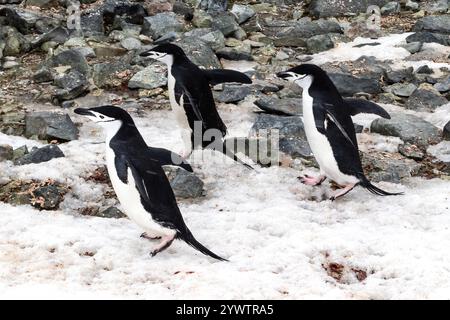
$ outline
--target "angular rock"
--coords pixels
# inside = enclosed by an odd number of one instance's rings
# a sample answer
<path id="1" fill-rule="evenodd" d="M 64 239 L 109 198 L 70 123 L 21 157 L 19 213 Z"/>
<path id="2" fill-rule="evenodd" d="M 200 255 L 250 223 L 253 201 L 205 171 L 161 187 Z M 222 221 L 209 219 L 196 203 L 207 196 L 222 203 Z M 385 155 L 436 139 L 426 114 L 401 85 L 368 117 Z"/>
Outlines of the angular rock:
<path id="1" fill-rule="evenodd" d="M 400 12 L 400 3 L 396 1 L 391 1 L 387 3 L 382 7 L 381 8 L 381 14 L 383 15 L 387 15 Z"/>
<path id="2" fill-rule="evenodd" d="M 250 86 L 244 85 L 231 85 L 225 84 L 223 89 L 219 94 L 215 95 L 215 99 L 220 102 L 227 103 L 236 103 L 240 101 L 245 99 L 246 97 L 252 93 L 252 89 Z"/>
<path id="3" fill-rule="evenodd" d="M 185 19 L 185 20 L 190 21 L 193 19 L 194 11 L 192 8 L 183 2 L 181 1 L 175 1 L 173 4 L 173 12 L 179 15 L 183 15 Z"/>
<path id="4" fill-rule="evenodd" d="M 187 171 L 179 167 L 166 165 L 168 166 L 162 166 L 168 178 L 172 188 L 176 197 L 183 198 L 198 198 L 204 194 L 203 189 L 204 185 L 203 181 L 199 178 L 193 173 Z"/>
<path id="5" fill-rule="evenodd" d="M 410 158 L 416 160 L 421 160 L 425 157 L 425 153 L 419 148 L 412 144 L 407 143 L 399 145 L 398 149 L 399 153 L 408 158 Z"/>
<path id="6" fill-rule="evenodd" d="M 213 17 L 204 11 L 202 10 L 195 10 L 192 22 L 196 28 L 207 28 L 211 27 L 213 21 Z"/>
<path id="7" fill-rule="evenodd" d="M 409 67 L 409 68 L 394 70 L 389 70 L 385 72 L 385 79 L 387 83 L 391 84 L 401 82 L 411 82 L 415 79 L 413 71 L 414 71 L 413 67 Z"/>
<path id="8" fill-rule="evenodd" d="M 238 23 L 241 24 L 245 22 L 254 16 L 256 13 L 251 6 L 234 3 L 232 8 L 230 12 L 236 17 Z"/>
<path id="9" fill-rule="evenodd" d="M 416 32 L 416 33 L 409 35 L 406 39 L 407 43 L 415 42 L 428 43 L 436 43 L 444 45 L 449 45 L 450 41 L 448 35 L 436 33 L 428 32 Z"/>
<path id="10" fill-rule="evenodd" d="M 177 43 L 184 51 L 190 60 L 197 65 L 207 69 L 216 68 L 221 68 L 221 65 L 216 55 L 209 45 L 200 39 L 195 37 L 186 37 Z"/>
<path id="11" fill-rule="evenodd" d="M 90 68 L 85 58 L 82 54 L 75 50 L 71 49 L 62 52 L 50 58 L 41 65 L 41 67 L 48 68 L 54 68 L 64 66 L 70 66 L 71 70 L 75 70 L 84 75 L 89 75 Z"/>
<path id="12" fill-rule="evenodd" d="M 439 82 L 438 82 L 433 86 L 434 88 L 435 89 L 440 92 L 443 93 L 450 91 L 450 76 L 448 76 L 442 80 Z"/>
<path id="13" fill-rule="evenodd" d="M 396 83 L 386 88 L 386 91 L 394 94 L 401 97 L 408 97 L 412 95 L 412 94 L 417 88 L 414 84 L 410 83 Z"/>
<path id="14" fill-rule="evenodd" d="M 117 208 L 115 207 L 108 207 L 108 208 L 96 214 L 96 216 L 106 218 L 112 218 L 116 219 L 125 218 L 126 216 L 124 213 Z"/>
<path id="15" fill-rule="evenodd" d="M 360 13 L 366 12 L 369 5 L 376 5 L 380 7 L 384 6 L 389 0 L 362 0 L 358 1 L 350 0 L 312 0 L 309 7 L 309 10 L 312 15 L 318 17 L 328 17 L 343 16 L 356 15 Z"/>
<path id="16" fill-rule="evenodd" d="M 443 131 L 443 137 L 445 140 L 449 140 L 450 142 L 450 121 L 444 126 Z"/>
<path id="17" fill-rule="evenodd" d="M 56 76 L 54 80 L 54 84 L 62 89 L 57 90 L 53 97 L 54 101 L 58 104 L 66 100 L 71 100 L 76 98 L 87 92 L 89 88 L 89 82 L 86 76 L 75 70 L 66 74 Z"/>
<path id="18" fill-rule="evenodd" d="M 308 52 L 312 54 L 317 53 L 328 50 L 334 48 L 334 44 L 331 38 L 328 34 L 324 34 L 326 35 L 319 35 L 311 37 L 310 38 L 306 40 L 306 45 L 308 49 Z"/>
<path id="19" fill-rule="evenodd" d="M 450 15 L 446 15 L 432 16 L 426 16 L 418 20 L 415 24 L 413 28 L 414 31 L 422 31 L 435 32 L 443 34 L 450 34 Z"/>
<path id="20" fill-rule="evenodd" d="M 288 98 L 280 99 L 276 97 L 272 96 L 263 96 L 255 101 L 254 104 L 263 110 L 268 112 L 272 114 L 287 115 L 289 116 L 300 115 L 302 114 L 302 99 L 296 98 Z"/>
<path id="21" fill-rule="evenodd" d="M 15 162 L 18 159 L 29 153 L 28 149 L 26 145 L 24 145 L 18 148 L 13 150 L 13 156 L 12 160 Z"/>
<path id="22" fill-rule="evenodd" d="M 371 153 L 369 154 L 363 154 L 362 159 L 363 168 L 367 168 L 366 174 L 369 179 L 374 182 L 385 181 L 395 183 L 400 183 L 402 179 L 409 178 L 417 173 L 422 166 L 413 160 L 400 157 L 392 156 L 391 154 L 381 153 Z"/>
<path id="23" fill-rule="evenodd" d="M 422 148 L 426 147 L 430 144 L 437 144 L 441 139 L 441 134 L 439 129 L 432 124 L 416 116 L 408 114 L 398 113 L 391 113 L 391 119 L 378 118 L 373 121 L 371 125 L 371 132 L 382 134 L 382 135 L 399 137 L 404 142 L 416 145 Z"/>
<path id="24" fill-rule="evenodd" d="M 14 155 L 13 152 L 13 148 L 9 145 L 0 145 L 0 162 L 3 161 L 8 160 L 12 160 Z"/>
<path id="25" fill-rule="evenodd" d="M 142 45 L 141 41 L 135 38 L 131 37 L 121 40 L 121 46 L 126 49 L 129 50 L 137 50 L 141 48 L 142 46 Z"/>
<path id="26" fill-rule="evenodd" d="M 405 105 L 406 108 L 418 111 L 432 111 L 444 104 L 448 103 L 448 100 L 444 97 L 436 90 L 432 87 L 427 87 L 421 86 L 413 92 L 406 102 Z"/>
<path id="27" fill-rule="evenodd" d="M 17 159 L 15 162 L 16 165 L 36 164 L 49 161 L 53 159 L 58 158 L 65 157 L 64 153 L 61 150 L 57 145 L 48 145 L 41 148 L 34 147 L 29 153 Z"/>
<path id="28" fill-rule="evenodd" d="M 167 85 L 166 68 L 159 64 L 153 64 L 138 72 L 132 77 L 128 83 L 128 87 L 131 89 L 153 89 Z"/>
<path id="29" fill-rule="evenodd" d="M 218 50 L 224 47 L 225 45 L 225 38 L 222 32 L 218 30 L 207 33 L 199 38 L 210 46 L 213 50 Z"/>
<path id="30" fill-rule="evenodd" d="M 331 79 L 337 88 L 341 95 L 346 96 L 353 96 L 354 94 L 364 92 L 364 93 L 375 94 L 380 93 L 382 90 L 380 83 L 377 79 L 360 76 L 356 76 L 349 73 L 328 73 Z"/>
<path id="31" fill-rule="evenodd" d="M 221 31 L 224 35 L 225 37 L 229 36 L 239 29 L 239 25 L 236 21 L 235 17 L 231 14 L 227 13 L 220 13 L 222 14 L 215 15 L 212 22 L 211 27 L 213 30 L 217 30 Z"/>
<path id="32" fill-rule="evenodd" d="M 427 66 L 429 65 L 422 65 L 424 66 L 420 66 L 416 71 L 416 73 L 421 74 L 432 74 L 433 72 L 433 70 L 429 67 Z"/>
<path id="33" fill-rule="evenodd" d="M 61 142 L 76 140 L 78 137 L 78 129 L 67 114 L 61 114 L 49 112 L 34 112 L 26 115 L 25 120 L 25 137 L 31 137 L 36 136 L 40 139 L 49 141 L 54 140 L 63 141 Z"/>
<path id="34" fill-rule="evenodd" d="M 33 191 L 33 198 L 31 201 L 33 206 L 41 210 L 54 210 L 58 209 L 60 204 L 64 199 L 65 190 L 62 189 L 55 185 L 48 185 L 44 186 L 41 186 Z"/>
<path id="35" fill-rule="evenodd" d="M 220 12 L 225 12 L 227 9 L 228 0 L 200 0 L 199 7 L 204 10 L 215 13 Z"/>
<path id="36" fill-rule="evenodd" d="M 95 64 L 92 71 L 93 75 L 93 80 L 95 85 L 100 88 L 112 88 L 120 86 L 129 81 L 128 75 L 129 73 L 130 78 L 132 74 L 137 71 L 135 67 L 130 65 L 130 61 L 129 57 L 126 57 L 115 61 Z M 125 75 L 122 77 L 118 75 Z"/>
<path id="37" fill-rule="evenodd" d="M 179 32 L 183 31 L 184 27 L 182 23 L 178 21 L 176 14 L 172 12 L 165 12 L 163 13 L 159 13 L 153 16 L 148 17 L 144 18 L 143 28 L 142 32 L 156 40 L 167 33 L 172 32 Z"/>
<path id="38" fill-rule="evenodd" d="M 219 58 L 223 58 L 229 60 L 242 60 L 253 61 L 254 59 L 251 53 L 251 46 L 249 45 L 243 44 L 237 47 L 227 47 L 217 50 L 216 54 Z"/>

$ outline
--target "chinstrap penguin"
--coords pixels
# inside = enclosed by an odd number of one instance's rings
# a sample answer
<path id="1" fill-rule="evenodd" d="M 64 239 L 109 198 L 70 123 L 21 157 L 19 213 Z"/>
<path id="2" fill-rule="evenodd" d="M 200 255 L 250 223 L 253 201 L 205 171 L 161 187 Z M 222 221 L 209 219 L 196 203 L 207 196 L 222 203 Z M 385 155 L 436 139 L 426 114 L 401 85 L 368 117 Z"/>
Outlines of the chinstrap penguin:
<path id="1" fill-rule="evenodd" d="M 353 189 L 356 185 L 360 185 L 372 193 L 378 195 L 398 195 L 403 193 L 389 193 L 371 184 L 364 174 L 360 158 L 354 125 L 351 116 L 361 113 L 372 113 L 388 119 L 390 118 L 389 114 L 377 104 L 365 100 L 355 99 L 343 99 L 338 91 L 324 70 L 314 64 L 304 64 L 286 71 L 277 73 L 278 77 L 295 83 L 303 88 L 303 119 L 306 136 L 312 151 L 320 167 L 320 176 L 316 178 L 308 176 L 298 178 L 306 185 L 320 185 L 327 177 L 344 187 L 330 198 L 334 200 L 346 194 Z"/>
<path id="2" fill-rule="evenodd" d="M 161 242 L 150 252 L 152 256 L 168 248 L 175 239 L 180 239 L 204 254 L 219 260 L 225 260 L 209 250 L 196 240 L 186 225 L 179 209 L 173 192 L 169 182 L 161 166 L 161 159 L 153 159 L 154 151 L 149 151 L 148 147 L 130 115 L 124 110 L 118 107 L 110 106 L 104 106 L 86 109 L 82 108 L 75 109 L 75 113 L 85 116 L 105 129 L 106 137 L 106 158 L 108 173 L 117 196 L 127 216 L 145 230 L 142 236 L 149 239 L 161 238 Z"/>
<path id="3" fill-rule="evenodd" d="M 166 64 L 168 68 L 168 89 L 171 106 L 176 119 L 181 129 L 181 134 L 185 148 L 181 155 L 186 158 L 190 155 L 195 148 L 211 148 L 224 154 L 248 168 L 253 168 L 245 163 L 227 148 L 223 140 L 227 132 L 226 126 L 218 113 L 210 86 L 226 82 L 252 83 L 251 79 L 243 73 L 231 70 L 220 69 L 208 70 L 201 69 L 190 61 L 182 49 L 176 45 L 168 43 L 159 45 L 148 51 L 141 53 L 141 57 L 148 57 Z M 211 140 L 207 141 L 206 136 L 210 136 Z"/>

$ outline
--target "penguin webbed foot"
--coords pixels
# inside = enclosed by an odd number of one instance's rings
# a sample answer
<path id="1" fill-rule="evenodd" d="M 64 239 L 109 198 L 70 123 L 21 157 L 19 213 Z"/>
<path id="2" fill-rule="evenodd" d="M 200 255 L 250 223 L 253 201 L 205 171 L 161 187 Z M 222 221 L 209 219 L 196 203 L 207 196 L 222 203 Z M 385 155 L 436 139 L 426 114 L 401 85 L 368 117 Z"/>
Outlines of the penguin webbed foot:
<path id="1" fill-rule="evenodd" d="M 356 185 L 357 184 L 349 184 L 351 185 L 347 185 L 342 189 L 332 196 L 330 198 L 331 202 L 332 201 L 338 200 L 337 199 L 342 197 L 352 190 Z"/>
<path id="2" fill-rule="evenodd" d="M 145 232 L 141 234 L 140 237 L 143 238 L 147 239 L 148 240 L 157 240 L 161 239 L 161 236 L 151 236 L 149 235 Z"/>
<path id="3" fill-rule="evenodd" d="M 306 174 L 304 176 L 300 176 L 297 178 L 301 181 L 300 182 L 306 185 L 315 186 L 319 186 L 321 185 L 324 180 L 325 182 L 326 177 L 324 176 L 323 175 L 316 178 L 313 177 Z"/>
<path id="4" fill-rule="evenodd" d="M 162 240 L 150 253 L 151 257 L 153 257 L 157 254 L 165 250 L 171 245 L 175 238 L 175 234 L 174 236 L 166 236 L 161 238 Z"/>

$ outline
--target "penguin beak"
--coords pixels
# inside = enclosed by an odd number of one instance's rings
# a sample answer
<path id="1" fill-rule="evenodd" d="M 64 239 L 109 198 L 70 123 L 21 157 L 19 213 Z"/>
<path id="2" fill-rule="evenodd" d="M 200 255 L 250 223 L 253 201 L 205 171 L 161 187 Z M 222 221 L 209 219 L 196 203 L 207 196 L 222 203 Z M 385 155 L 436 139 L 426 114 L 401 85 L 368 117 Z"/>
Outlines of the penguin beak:
<path id="1" fill-rule="evenodd" d="M 285 80 L 288 80 L 286 79 L 290 77 L 293 75 L 289 72 L 284 72 L 284 71 L 282 72 L 278 72 L 276 75 L 276 76 Z"/>
<path id="2" fill-rule="evenodd" d="M 87 116 L 95 116 L 89 109 L 83 108 L 78 108 L 74 110 L 75 113 L 80 115 Z"/>

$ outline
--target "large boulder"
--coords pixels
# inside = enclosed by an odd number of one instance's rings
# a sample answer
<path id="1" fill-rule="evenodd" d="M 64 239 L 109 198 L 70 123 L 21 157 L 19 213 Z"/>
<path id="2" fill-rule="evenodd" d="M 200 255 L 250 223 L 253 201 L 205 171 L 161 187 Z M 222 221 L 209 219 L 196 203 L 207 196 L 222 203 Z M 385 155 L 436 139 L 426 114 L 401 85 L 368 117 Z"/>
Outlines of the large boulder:
<path id="1" fill-rule="evenodd" d="M 435 32 L 443 34 L 450 34 L 450 15 L 446 15 L 434 16 L 427 16 L 420 19 L 416 22 L 413 28 L 414 31 L 422 31 Z"/>
<path id="2" fill-rule="evenodd" d="M 36 137 L 39 139 L 51 141 L 52 140 L 56 140 L 64 142 L 78 139 L 78 129 L 67 114 L 62 114 L 50 112 L 34 112 L 26 115 L 25 120 L 25 137 Z"/>

